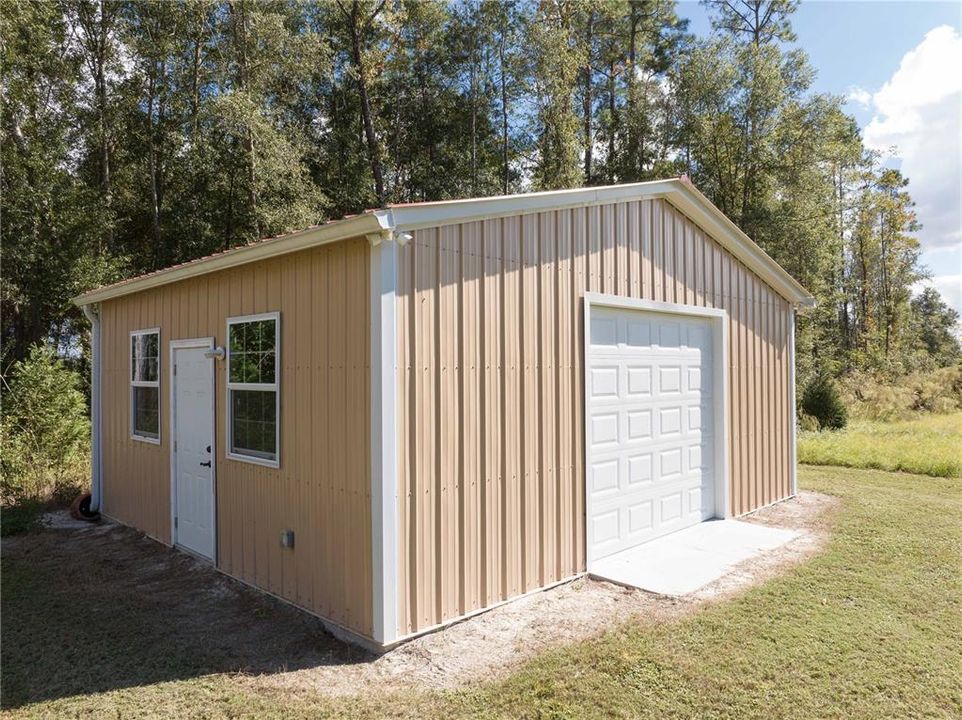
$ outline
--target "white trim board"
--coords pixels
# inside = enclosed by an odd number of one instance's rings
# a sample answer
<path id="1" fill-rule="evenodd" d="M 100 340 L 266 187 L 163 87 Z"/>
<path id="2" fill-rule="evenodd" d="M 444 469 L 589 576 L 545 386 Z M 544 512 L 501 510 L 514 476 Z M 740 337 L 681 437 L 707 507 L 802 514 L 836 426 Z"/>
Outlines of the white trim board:
<path id="1" fill-rule="evenodd" d="M 721 402 L 714 405 L 714 427 L 718 428 L 714 445 L 714 491 L 715 517 L 724 519 L 729 517 L 730 477 L 729 439 L 730 433 L 730 401 L 728 376 L 729 354 L 729 320 L 727 311 L 722 309 L 646 300 L 586 291 L 584 298 L 583 378 L 584 402 L 582 421 L 583 428 L 584 468 L 585 518 L 591 518 L 591 494 L 588 489 L 591 450 L 588 425 L 591 407 L 590 395 L 587 391 L 590 381 L 591 307 L 604 307 L 633 310 L 651 313 L 681 315 L 712 320 L 713 356 L 713 387 L 721 389 Z M 585 522 L 586 568 L 588 573 L 592 573 L 592 531 L 590 522 Z"/>
<path id="2" fill-rule="evenodd" d="M 282 367 L 281 360 L 282 340 L 280 311 L 239 316 L 226 317 L 225 336 L 225 446 L 225 457 L 230 460 L 249 463 L 275 469 L 280 468 L 281 460 L 281 383 Z M 275 459 L 271 459 L 233 452 L 231 390 L 250 390 L 275 392 Z M 230 378 L 230 331 L 231 325 L 260 321 L 275 320 L 275 383 L 231 383 Z"/>
<path id="3" fill-rule="evenodd" d="M 567 208 L 662 197 L 687 216 L 792 304 L 805 307 L 814 305 L 814 297 L 809 293 L 688 181 L 677 178 L 639 183 L 532 193 L 507 196 L 395 205 L 287 235 L 266 240 L 88 292 L 73 299 L 74 303 L 82 306 L 212 272 L 345 239 L 374 234 L 388 240 L 395 234 L 424 228 Z"/>
<path id="4" fill-rule="evenodd" d="M 370 439 L 372 546 L 372 633 L 375 641 L 384 645 L 391 645 L 398 637 L 397 557 L 398 553 L 397 458 L 396 403 L 397 399 L 396 320 L 397 242 L 372 242 L 370 250 L 370 400 Z"/>
<path id="5" fill-rule="evenodd" d="M 175 420 L 176 416 L 176 407 L 175 351 L 179 349 L 202 348 L 213 350 L 215 339 L 211 337 L 173 340 L 169 341 L 170 429 L 169 452 L 170 498 L 170 545 L 179 549 L 186 549 L 178 546 L 176 516 L 177 511 L 175 442 L 176 436 Z M 211 520 L 213 547 L 211 561 L 216 568 L 218 561 L 217 495 L 216 403 L 216 369 L 213 356 L 207 359 L 211 366 L 211 478 L 212 487 Z M 196 557 L 202 557 L 196 553 L 189 552 Z"/>
<path id="6" fill-rule="evenodd" d="M 128 344 L 126 350 L 127 363 L 128 403 L 128 432 L 130 440 L 156 445 L 161 445 L 161 435 L 162 421 L 161 408 L 162 404 L 160 400 L 161 393 L 162 359 L 162 333 L 159 327 L 131 330 L 128 335 Z M 157 381 L 134 380 L 132 365 L 133 361 L 132 340 L 136 336 L 157 334 Z M 135 411 L 134 401 L 136 387 L 152 387 L 157 389 L 158 405 L 158 429 L 156 438 L 145 435 L 137 434 L 135 426 Z"/>

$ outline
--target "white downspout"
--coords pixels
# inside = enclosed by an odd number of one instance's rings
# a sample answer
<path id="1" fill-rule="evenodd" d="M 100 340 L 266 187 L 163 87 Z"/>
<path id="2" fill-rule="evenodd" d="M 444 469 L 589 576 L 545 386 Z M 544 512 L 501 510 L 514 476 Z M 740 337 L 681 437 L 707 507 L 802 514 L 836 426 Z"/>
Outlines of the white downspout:
<path id="1" fill-rule="evenodd" d="M 790 460 L 791 464 L 790 471 L 791 497 L 798 494 L 797 478 L 797 426 L 798 428 L 796 397 L 796 366 L 795 343 L 795 324 L 796 308 L 792 307 L 790 312 L 789 327 L 789 382 L 791 429 L 790 440 Z"/>
<path id="2" fill-rule="evenodd" d="M 81 306 L 84 313 L 92 325 L 91 347 L 91 493 L 90 512 L 96 512 L 100 511 L 102 486 L 101 459 L 101 326 L 99 308 L 89 304 Z"/>

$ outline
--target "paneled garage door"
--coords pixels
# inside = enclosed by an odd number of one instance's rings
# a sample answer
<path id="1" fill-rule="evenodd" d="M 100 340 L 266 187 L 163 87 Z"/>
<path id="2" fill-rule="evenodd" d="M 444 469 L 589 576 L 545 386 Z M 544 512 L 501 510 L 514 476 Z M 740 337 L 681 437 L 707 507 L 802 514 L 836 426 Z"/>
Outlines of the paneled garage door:
<path id="1" fill-rule="evenodd" d="M 587 470 L 589 560 L 596 560 L 714 516 L 713 347 L 712 319 L 640 310 L 595 306 L 591 308 L 586 380 L 588 400 L 586 422 L 589 463 Z"/>

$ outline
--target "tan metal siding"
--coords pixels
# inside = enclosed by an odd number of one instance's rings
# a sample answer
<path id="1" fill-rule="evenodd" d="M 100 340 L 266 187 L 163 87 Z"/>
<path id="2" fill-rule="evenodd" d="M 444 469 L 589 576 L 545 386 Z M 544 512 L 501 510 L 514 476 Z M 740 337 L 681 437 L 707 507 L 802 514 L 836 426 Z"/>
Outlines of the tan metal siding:
<path id="1" fill-rule="evenodd" d="M 271 469 L 225 458 L 225 363 L 216 362 L 216 473 L 218 566 L 227 573 L 258 586 L 363 635 L 371 636 L 372 617 L 369 419 L 369 245 L 362 238 L 291 254 L 103 302 L 104 512 L 163 541 L 170 542 L 170 391 L 169 340 L 213 336 L 218 344 L 225 345 L 226 317 L 273 311 L 281 312 L 281 468 Z M 133 329 L 161 327 L 161 445 L 153 445 L 129 439 L 128 334 Z M 295 549 L 281 549 L 278 536 L 284 529 L 295 530 Z"/>
<path id="2" fill-rule="evenodd" d="M 399 253 L 398 291 L 399 631 L 404 636 L 584 571 L 583 294 L 588 291 L 723 308 L 729 312 L 730 334 L 732 513 L 741 514 L 790 494 L 788 344 L 789 304 L 666 200 L 645 200 L 554 211 L 420 230 Z"/>

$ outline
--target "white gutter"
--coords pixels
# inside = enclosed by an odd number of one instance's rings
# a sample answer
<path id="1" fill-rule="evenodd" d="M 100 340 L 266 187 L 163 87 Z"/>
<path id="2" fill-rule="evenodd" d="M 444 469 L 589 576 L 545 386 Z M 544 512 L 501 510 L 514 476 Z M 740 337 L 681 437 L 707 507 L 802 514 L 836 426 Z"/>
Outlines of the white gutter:
<path id="1" fill-rule="evenodd" d="M 90 512 L 96 512 L 100 510 L 102 489 L 101 454 L 101 326 L 99 308 L 91 304 L 86 304 L 81 307 L 92 326 L 91 347 L 91 495 Z"/>

